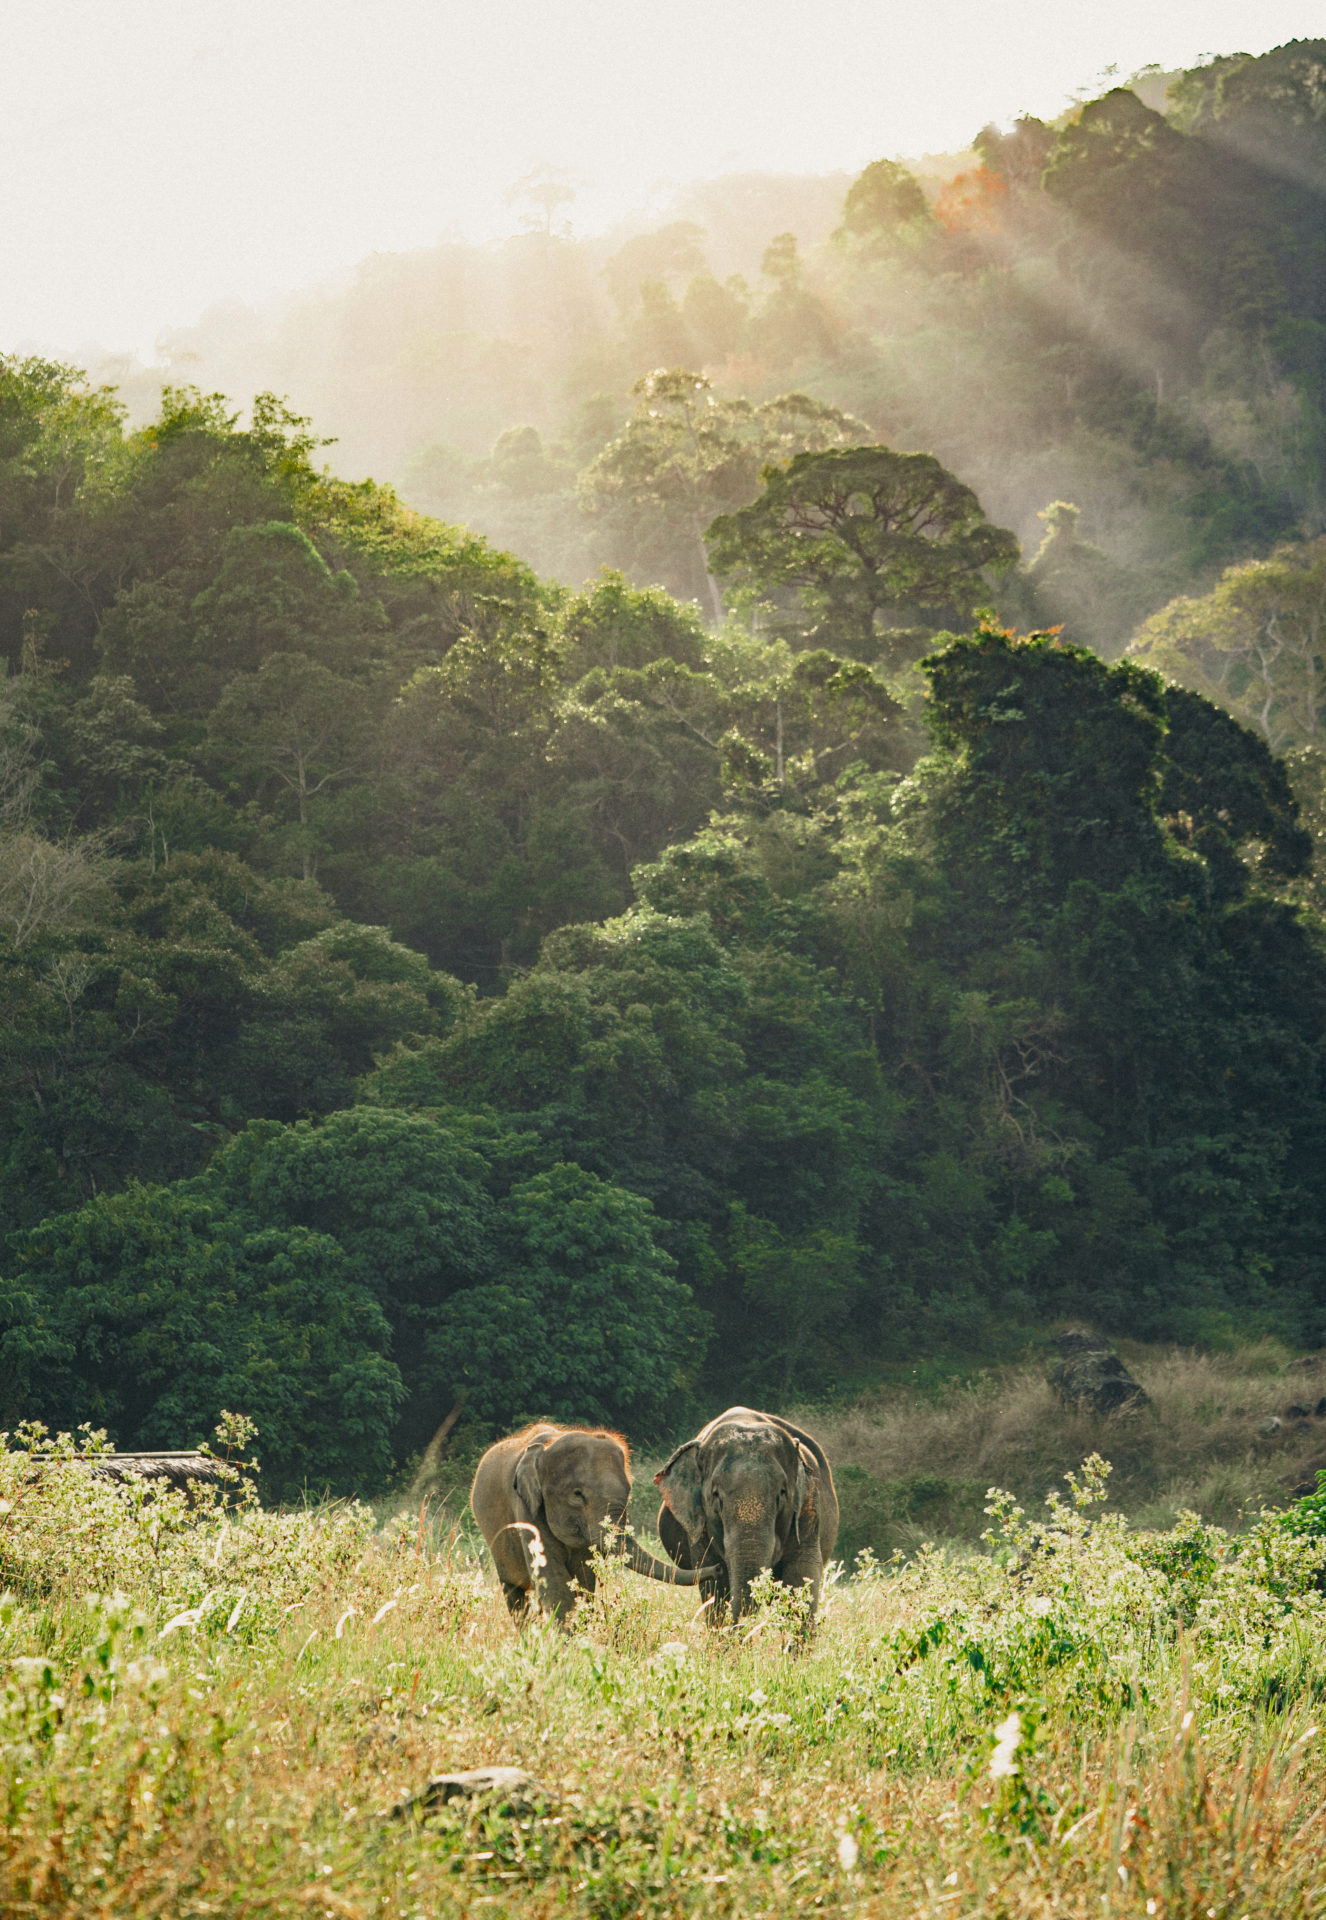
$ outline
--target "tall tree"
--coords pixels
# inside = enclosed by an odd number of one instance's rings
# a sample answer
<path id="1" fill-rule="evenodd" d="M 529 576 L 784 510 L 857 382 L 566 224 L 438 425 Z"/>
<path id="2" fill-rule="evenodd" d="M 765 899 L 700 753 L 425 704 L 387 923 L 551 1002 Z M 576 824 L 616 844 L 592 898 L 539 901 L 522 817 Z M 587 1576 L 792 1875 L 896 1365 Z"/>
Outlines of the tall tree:
<path id="1" fill-rule="evenodd" d="M 295 812 L 297 853 L 303 879 L 312 879 L 317 870 L 320 849 L 315 818 L 319 798 L 351 777 L 363 758 L 372 735 L 371 691 L 300 653 L 270 653 L 256 672 L 239 674 L 230 680 L 208 721 L 209 748 L 222 769 L 222 777 L 249 788 L 269 783 L 288 798 Z"/>
<path id="2" fill-rule="evenodd" d="M 991 593 L 991 577 L 1011 565 L 1019 550 L 1014 534 L 987 521 L 975 493 L 928 454 L 903 454 L 884 446 L 861 446 L 798 454 L 784 469 L 766 468 L 762 493 L 750 505 L 716 520 L 708 533 L 710 562 L 718 575 L 774 605 L 800 604 L 814 634 L 869 659 L 875 656 L 877 630 L 887 617 L 965 614 Z"/>
<path id="3" fill-rule="evenodd" d="M 868 433 L 861 423 L 836 408 L 795 393 L 757 405 L 745 400 L 719 398 L 704 376 L 674 368 L 651 373 L 632 388 L 639 402 L 625 429 L 585 470 L 581 483 L 588 508 L 609 518 L 622 540 L 622 564 L 635 575 L 657 567 L 660 581 L 681 598 L 696 597 L 715 621 L 722 618 L 722 595 L 705 557 L 704 530 L 717 512 L 754 497 L 762 464 L 810 448 L 846 445 Z"/>

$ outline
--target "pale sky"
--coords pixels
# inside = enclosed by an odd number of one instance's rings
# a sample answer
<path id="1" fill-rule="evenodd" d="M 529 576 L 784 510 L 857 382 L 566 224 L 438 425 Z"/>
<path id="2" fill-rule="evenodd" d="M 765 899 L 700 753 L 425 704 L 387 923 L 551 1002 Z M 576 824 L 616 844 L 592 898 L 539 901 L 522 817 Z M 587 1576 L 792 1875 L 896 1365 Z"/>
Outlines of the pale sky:
<path id="1" fill-rule="evenodd" d="M 341 272 L 372 252 L 426 247 L 448 232 L 479 241 L 514 230 L 503 191 L 534 164 L 564 166 L 585 183 L 571 216 L 577 232 L 596 231 L 660 198 L 662 186 L 741 167 L 805 173 L 858 169 L 873 158 L 963 148 L 982 124 L 1028 111 L 1053 118 L 1076 92 L 1103 90 L 1105 69 L 1192 65 L 1207 52 L 1259 51 L 1324 29 L 1318 0 L 923 0 L 415 0 L 0 0 L 0 348 L 72 353 L 89 343 L 149 355 L 163 329 L 189 324 L 215 300 L 256 302 Z"/>

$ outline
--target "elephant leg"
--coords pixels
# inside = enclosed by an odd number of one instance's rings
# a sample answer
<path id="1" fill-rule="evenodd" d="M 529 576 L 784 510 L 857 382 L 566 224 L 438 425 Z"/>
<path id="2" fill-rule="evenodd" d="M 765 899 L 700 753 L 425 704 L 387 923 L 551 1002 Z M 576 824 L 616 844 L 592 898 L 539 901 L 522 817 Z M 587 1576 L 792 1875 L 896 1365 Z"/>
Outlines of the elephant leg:
<path id="1" fill-rule="evenodd" d="M 686 1530 L 667 1505 L 662 1504 L 658 1513 L 657 1529 L 660 1540 L 673 1563 L 683 1570 L 689 1570 L 698 1566 L 720 1566 L 713 1544 L 707 1541 L 698 1559 Z M 724 1623 L 727 1613 L 728 1585 L 725 1568 L 713 1583 L 707 1583 L 701 1591 L 708 1603 L 703 1610 L 706 1626 L 717 1627 Z"/>
<path id="2" fill-rule="evenodd" d="M 689 1569 L 695 1564 L 692 1556 L 689 1536 L 680 1522 L 666 1505 L 661 1505 L 657 1525 L 659 1537 L 670 1559 L 680 1568 Z"/>
<path id="3" fill-rule="evenodd" d="M 706 1607 L 704 1616 L 706 1626 L 712 1629 L 716 1629 L 726 1626 L 728 1617 L 728 1593 L 725 1585 L 717 1585 L 711 1589 L 712 1598 Z"/>
<path id="4" fill-rule="evenodd" d="M 731 1590 L 726 1568 L 717 1558 L 711 1546 L 700 1564 L 719 1568 L 717 1578 L 702 1589 L 708 1603 L 704 1609 L 704 1620 L 707 1627 L 714 1629 L 725 1626 L 729 1617 Z"/>
<path id="5" fill-rule="evenodd" d="M 550 1560 L 539 1575 L 536 1589 L 542 1614 L 560 1625 L 565 1624 L 576 1603 L 578 1589 L 565 1568 Z"/>
<path id="6" fill-rule="evenodd" d="M 823 1573 L 823 1562 L 818 1543 L 808 1542 L 782 1561 L 775 1571 L 775 1579 L 783 1586 L 793 1590 L 810 1588 L 810 1599 L 805 1623 L 806 1631 L 813 1626 L 817 1610 Z"/>
<path id="7" fill-rule="evenodd" d="M 523 1619 L 528 1610 L 529 1590 L 524 1586 L 503 1579 L 502 1583 L 505 1600 L 512 1618 L 519 1622 Z"/>

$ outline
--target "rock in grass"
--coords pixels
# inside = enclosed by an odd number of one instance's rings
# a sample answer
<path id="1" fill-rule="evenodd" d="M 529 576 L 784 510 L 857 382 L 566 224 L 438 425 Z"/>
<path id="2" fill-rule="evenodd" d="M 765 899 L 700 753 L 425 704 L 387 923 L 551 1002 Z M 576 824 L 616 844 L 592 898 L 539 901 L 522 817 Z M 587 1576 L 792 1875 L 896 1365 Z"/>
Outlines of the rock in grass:
<path id="1" fill-rule="evenodd" d="M 553 1804 L 553 1797 L 545 1786 L 523 1768 L 498 1766 L 463 1771 L 437 1776 L 390 1808 L 391 1818 L 421 1817 L 456 1799 L 488 1799 L 494 1810 L 520 1816 Z"/>
<path id="2" fill-rule="evenodd" d="M 1100 1415 L 1135 1414 L 1150 1405 L 1149 1396 L 1103 1339 L 1086 1328 L 1072 1328 L 1058 1336 L 1059 1363 L 1049 1374 L 1049 1382 L 1066 1406 Z"/>

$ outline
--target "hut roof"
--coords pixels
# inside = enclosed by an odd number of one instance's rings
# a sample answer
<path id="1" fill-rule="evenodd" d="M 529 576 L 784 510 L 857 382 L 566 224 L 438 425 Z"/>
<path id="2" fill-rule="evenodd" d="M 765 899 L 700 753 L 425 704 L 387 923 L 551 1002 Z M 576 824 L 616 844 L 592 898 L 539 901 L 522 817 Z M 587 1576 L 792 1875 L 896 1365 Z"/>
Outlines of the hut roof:
<path id="1" fill-rule="evenodd" d="M 120 1452 L 87 1456 L 86 1461 L 95 1476 L 122 1484 L 130 1484 L 136 1480 L 167 1484 L 184 1491 L 190 1482 L 224 1483 L 229 1478 L 224 1463 L 194 1450 L 172 1451 L 155 1450 L 143 1452 Z"/>

